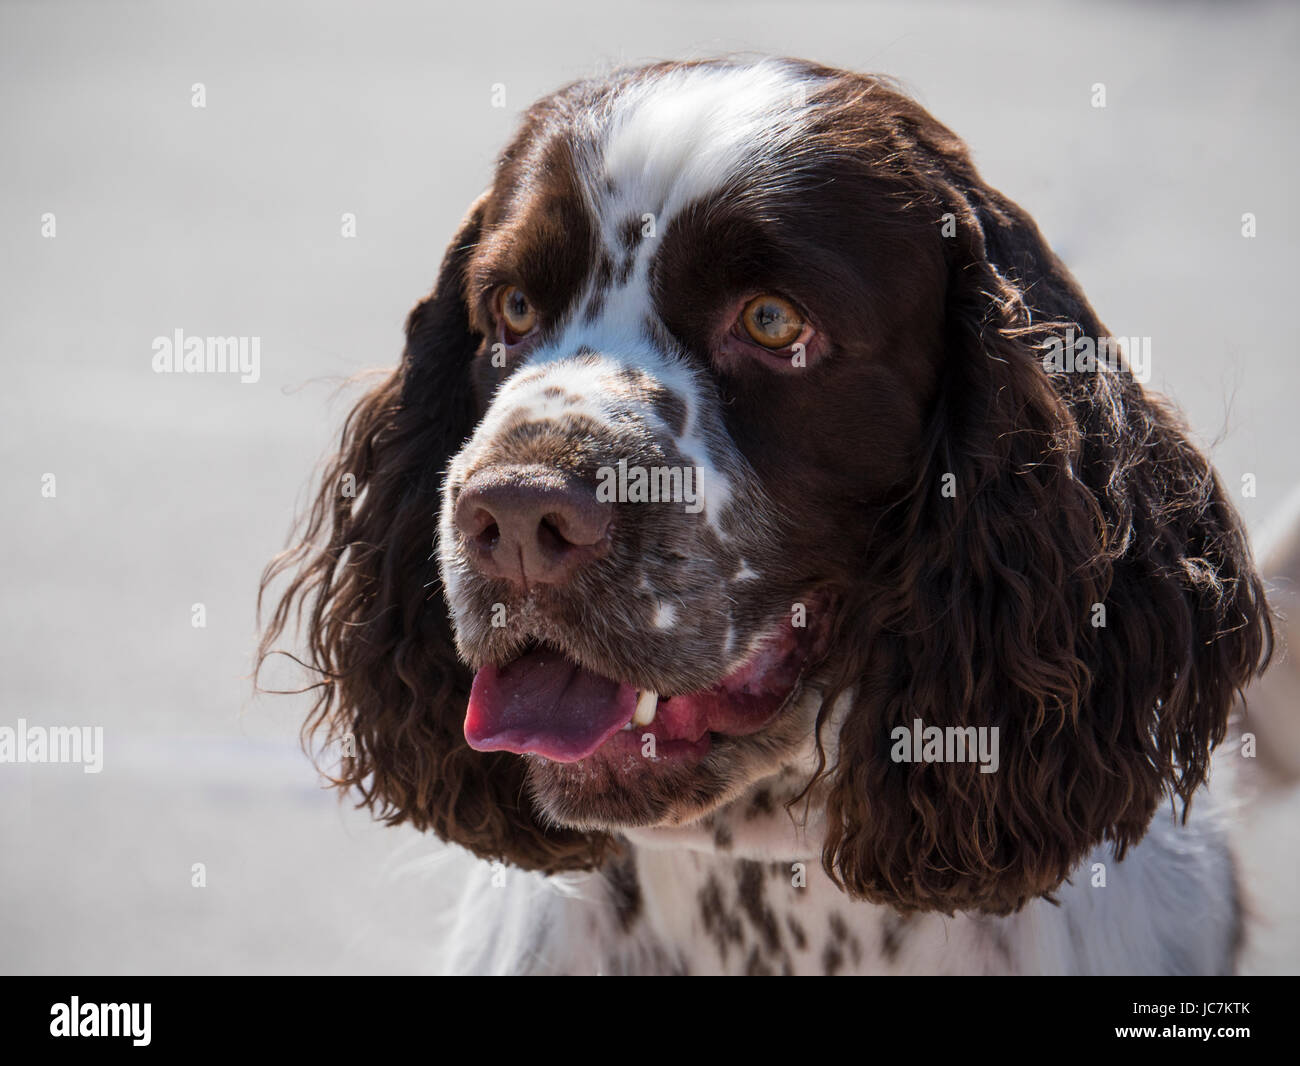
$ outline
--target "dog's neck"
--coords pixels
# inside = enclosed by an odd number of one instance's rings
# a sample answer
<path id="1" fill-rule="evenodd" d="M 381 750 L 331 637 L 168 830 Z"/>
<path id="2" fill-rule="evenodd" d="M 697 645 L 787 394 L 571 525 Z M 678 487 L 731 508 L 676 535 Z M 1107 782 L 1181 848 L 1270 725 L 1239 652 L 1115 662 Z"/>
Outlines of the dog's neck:
<path id="1" fill-rule="evenodd" d="M 1014 970 L 1015 934 L 1004 920 L 974 916 L 949 919 L 939 915 L 902 916 L 891 908 L 853 900 L 833 883 L 821 866 L 822 804 L 798 798 L 803 780 L 789 772 L 760 782 L 739 799 L 689 827 L 627 831 L 628 846 L 604 871 L 621 928 L 655 947 L 660 963 L 683 972 L 766 974 L 868 974 L 944 972 L 955 959 L 991 974 Z"/>
<path id="2" fill-rule="evenodd" d="M 817 829 L 802 820 L 803 801 L 785 808 L 795 781 L 763 780 L 727 807 L 689 827 L 630 831 L 600 871 L 549 877 L 485 863 L 475 864 L 441 964 L 448 973 L 625 974 L 844 973 L 1224 973 L 1233 968 L 1240 917 L 1226 837 L 1204 806 L 1195 824 L 1181 826 L 1166 812 L 1120 864 L 1105 846 L 1097 849 L 1056 892 L 1057 904 L 1039 898 L 1009 917 L 925 912 L 904 917 L 889 907 L 855 900 L 839 889 L 822 869 Z M 1104 883 L 1095 877 L 1099 863 L 1106 869 Z"/>
<path id="3" fill-rule="evenodd" d="M 1227 845 L 1206 802 L 1196 825 L 1183 826 L 1164 811 L 1123 863 L 1116 862 L 1108 846 L 1100 846 L 1056 892 L 1054 901 L 1035 899 L 1013 915 L 916 913 L 904 916 L 891 907 L 855 900 L 840 889 L 825 872 L 821 863 L 822 803 L 793 800 L 806 779 L 790 772 L 758 783 L 740 798 L 692 826 L 626 832 L 627 845 L 603 872 L 619 931 L 649 950 L 658 972 L 785 974 L 1104 973 L 1153 968 L 1172 973 L 1227 973 L 1233 965 L 1237 906 Z M 643 955 L 615 965 L 635 969 L 645 966 Z"/>
<path id="4" fill-rule="evenodd" d="M 853 903 L 838 890 L 821 868 L 821 806 L 798 797 L 803 784 L 797 774 L 788 772 L 760 781 L 737 800 L 692 824 L 683 827 L 630 830 L 623 834 L 631 846 L 614 861 L 610 881 L 629 928 L 641 924 L 643 934 L 662 945 L 692 945 L 688 968 L 694 972 L 766 974 L 831 973 L 860 969 L 867 957 L 896 944 L 903 921 L 884 909 Z M 635 884 L 636 899 L 618 892 Z"/>
<path id="5" fill-rule="evenodd" d="M 639 850 L 644 852 L 685 851 L 760 862 L 819 862 L 823 829 L 822 805 L 813 797 L 801 797 L 802 780 L 795 771 L 786 771 L 758 782 L 739 798 L 701 819 L 680 827 L 660 827 L 624 830 L 622 835 Z"/>

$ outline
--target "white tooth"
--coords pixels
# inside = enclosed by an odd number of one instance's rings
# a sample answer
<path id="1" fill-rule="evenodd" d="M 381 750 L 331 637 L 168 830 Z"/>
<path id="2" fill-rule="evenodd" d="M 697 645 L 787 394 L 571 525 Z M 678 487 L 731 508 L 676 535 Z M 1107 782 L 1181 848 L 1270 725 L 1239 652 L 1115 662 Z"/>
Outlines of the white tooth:
<path id="1" fill-rule="evenodd" d="M 646 690 L 639 693 L 635 712 L 632 721 L 635 725 L 646 726 L 654 721 L 659 697 L 657 693 Z"/>

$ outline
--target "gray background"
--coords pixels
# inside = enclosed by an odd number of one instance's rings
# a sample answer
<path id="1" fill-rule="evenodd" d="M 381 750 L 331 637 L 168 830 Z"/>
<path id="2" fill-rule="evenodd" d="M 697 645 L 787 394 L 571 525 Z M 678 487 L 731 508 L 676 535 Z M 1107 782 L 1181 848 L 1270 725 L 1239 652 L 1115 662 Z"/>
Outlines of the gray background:
<path id="1" fill-rule="evenodd" d="M 510 4 L 63 3 L 0 4 L 0 420 L 3 550 L 0 562 L 0 722 L 104 726 L 105 771 L 88 776 L 75 766 L 0 766 L 0 970 L 22 972 L 257 972 L 416 971 L 431 968 L 441 915 L 464 859 L 409 831 L 379 829 L 323 791 L 295 743 L 303 700 L 252 696 L 253 601 L 260 567 L 282 546 L 314 465 L 330 446 L 355 391 L 337 391 L 348 375 L 396 361 L 405 312 L 431 284 L 444 246 L 526 104 L 562 83 L 624 62 L 756 49 L 893 75 L 969 143 L 985 176 L 1033 214 L 1115 334 L 1151 336 L 1155 387 L 1176 399 L 1232 489 L 1248 471 L 1258 478 L 1258 497 L 1238 501 L 1253 530 L 1279 510 L 1294 484 L 1299 370 L 1291 326 L 1297 300 L 1296 123 L 1300 14 L 1293 5 L 823 3 Z M 151 373 L 151 339 L 180 328 L 189 334 L 261 336 L 262 381 Z M 1251 829 L 1265 844 L 1267 876 L 1294 896 L 1297 869 L 1272 838 L 1286 819 Z M 1274 928 L 1262 968 L 1296 968 L 1295 927 Z M 358 238 L 339 237 L 343 211 L 358 214 Z M 193 862 L 207 864 L 208 888 L 189 887 Z M 1092 83 L 1106 83 L 1108 107 L 1090 107 Z M 1239 235 L 1244 211 L 1258 216 L 1256 239 Z M 57 214 L 57 238 L 41 238 L 42 213 Z M 208 627 L 191 628 L 192 603 L 206 604 Z M 192 83 L 206 84 L 207 108 L 190 106 Z M 40 496 L 44 473 L 57 474 L 57 499 Z M 490 107 L 490 86 L 506 85 L 507 108 Z"/>

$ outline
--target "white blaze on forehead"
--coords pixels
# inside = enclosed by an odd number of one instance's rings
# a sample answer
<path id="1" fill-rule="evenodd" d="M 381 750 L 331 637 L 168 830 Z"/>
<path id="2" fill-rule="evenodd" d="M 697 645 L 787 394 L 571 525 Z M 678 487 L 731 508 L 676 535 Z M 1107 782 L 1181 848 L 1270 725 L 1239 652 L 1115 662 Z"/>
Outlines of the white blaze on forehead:
<path id="1" fill-rule="evenodd" d="M 807 76 L 775 60 L 731 67 L 707 66 L 677 69 L 634 86 L 615 103 L 603 150 L 603 176 L 613 184 L 614 204 L 601 189 L 594 198 L 605 223 L 621 224 L 626 216 L 616 217 L 615 205 L 636 217 L 658 211 L 657 229 L 666 223 L 674 210 L 720 189 L 754 158 L 790 142 L 806 109 Z"/>

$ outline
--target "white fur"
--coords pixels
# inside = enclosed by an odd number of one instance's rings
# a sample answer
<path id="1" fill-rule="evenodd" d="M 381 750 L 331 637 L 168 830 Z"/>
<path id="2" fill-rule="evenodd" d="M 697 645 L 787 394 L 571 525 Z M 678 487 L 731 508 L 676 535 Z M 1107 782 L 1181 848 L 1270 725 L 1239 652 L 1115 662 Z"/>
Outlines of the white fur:
<path id="1" fill-rule="evenodd" d="M 798 135 L 805 108 L 799 106 L 806 80 L 780 61 L 769 60 L 735 67 L 681 68 L 637 86 L 618 101 L 604 144 L 601 171 L 614 183 L 614 198 L 593 198 L 609 244 L 614 246 L 614 228 L 629 215 L 655 214 L 659 233 L 681 208 L 722 188 L 743 169 L 776 157 L 774 150 Z"/>
<path id="2" fill-rule="evenodd" d="M 439 964 L 446 973 L 648 974 L 683 968 L 694 974 L 738 972 L 743 964 L 743 948 L 723 955 L 708 934 L 699 904 L 700 892 L 710 877 L 727 887 L 735 883 L 737 855 L 801 864 L 806 883 L 797 902 L 780 903 L 780 895 L 768 895 L 780 929 L 792 915 L 808 934 L 804 949 L 788 946 L 793 972 L 815 974 L 824 971 L 832 918 L 836 914 L 860 947 L 857 959 L 842 940 L 840 974 L 1214 974 L 1232 970 L 1235 903 L 1225 836 L 1215 817 L 1203 811 L 1192 825 L 1178 826 L 1167 809 L 1158 814 L 1146 838 L 1119 863 L 1105 846 L 1097 849 L 1058 892 L 1059 906 L 1040 898 L 1010 917 L 915 915 L 900 927 L 890 908 L 848 900 L 822 872 L 816 849 L 805 840 L 795 851 L 782 853 L 788 840 L 779 810 L 765 825 L 771 835 L 737 843 L 737 850 L 719 854 L 700 836 L 697 847 L 682 846 L 689 830 L 642 831 L 635 858 L 643 909 L 629 933 L 621 927 L 604 877 L 598 873 L 548 878 L 511 869 L 499 874 L 494 888 L 491 867 L 478 863 L 463 896 L 459 919 Z M 899 938 L 893 957 L 881 949 L 891 922 Z M 1095 887 L 1093 865 L 1105 865 L 1106 887 Z M 646 846 L 657 835 L 660 846 Z"/>

